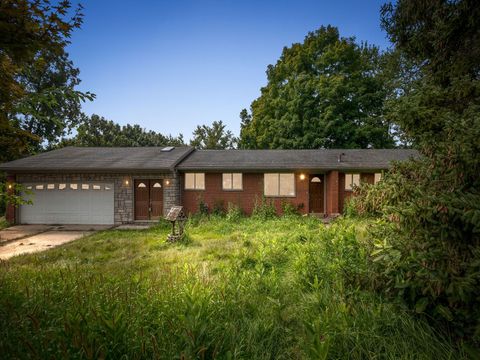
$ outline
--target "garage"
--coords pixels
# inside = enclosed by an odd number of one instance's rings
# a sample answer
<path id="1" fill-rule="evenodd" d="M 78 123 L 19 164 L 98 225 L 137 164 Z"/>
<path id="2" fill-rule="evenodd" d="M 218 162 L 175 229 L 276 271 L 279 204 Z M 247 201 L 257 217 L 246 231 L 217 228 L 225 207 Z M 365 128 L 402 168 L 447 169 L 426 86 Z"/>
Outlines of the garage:
<path id="1" fill-rule="evenodd" d="M 47 183 L 39 182 L 37 183 L 27 183 L 23 184 L 25 189 L 24 198 L 29 200 L 33 203 L 19 206 L 19 223 L 25 224 L 114 224 L 114 187 L 113 183 L 92 182 L 53 182 Z"/>

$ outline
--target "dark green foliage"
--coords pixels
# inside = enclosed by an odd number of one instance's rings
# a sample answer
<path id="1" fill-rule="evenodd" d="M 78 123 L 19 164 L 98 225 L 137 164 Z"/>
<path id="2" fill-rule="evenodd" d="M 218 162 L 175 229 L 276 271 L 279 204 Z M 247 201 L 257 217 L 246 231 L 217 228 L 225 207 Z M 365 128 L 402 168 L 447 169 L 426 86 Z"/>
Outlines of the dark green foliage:
<path id="1" fill-rule="evenodd" d="M 226 219 L 233 222 L 238 221 L 245 215 L 242 209 L 237 205 L 233 203 L 229 202 L 227 205 Z"/>
<path id="2" fill-rule="evenodd" d="M 372 254 L 374 267 L 381 283 L 387 294 L 394 294 L 400 297 L 413 309 L 418 313 L 426 314 L 442 322 L 444 326 L 453 330 L 458 337 L 473 336 L 475 341 L 479 341 L 478 334 L 480 330 L 480 212 L 479 192 L 469 193 L 464 190 L 455 189 L 453 179 L 444 184 L 436 170 L 431 167 L 428 158 L 420 161 L 398 164 L 376 185 L 361 185 L 350 205 L 358 215 L 369 216 L 381 216 L 381 220 L 371 228 L 371 234 L 376 241 L 376 249 Z"/>
<path id="3" fill-rule="evenodd" d="M 216 200 L 213 205 L 212 214 L 218 216 L 224 216 L 226 212 L 224 200 Z"/>
<path id="4" fill-rule="evenodd" d="M 387 94 L 382 75 L 380 56 L 377 48 L 364 45 L 356 45 L 354 38 L 341 38 L 337 28 L 329 26 L 308 34 L 302 44 L 293 44 L 290 48 L 285 47 L 276 65 L 269 65 L 267 71 L 268 85 L 261 89 L 261 96 L 251 104 L 252 115 L 243 109 L 240 115 L 242 121 L 240 143 L 240 148 L 381 148 L 394 147 L 394 142 L 390 130 L 391 125 L 383 117 L 383 104 Z"/>
<path id="5" fill-rule="evenodd" d="M 153 146 L 180 146 L 185 145 L 181 133 L 178 137 L 166 136 L 152 131 L 148 131 L 138 125 L 132 125 L 128 124 L 123 126 L 94 114 L 90 117 L 84 116 L 77 128 L 77 135 L 71 139 L 65 139 L 57 146 L 87 146 L 110 147 L 130 147 Z"/>
<path id="6" fill-rule="evenodd" d="M 85 101 L 94 99 L 94 95 L 89 92 L 85 93 L 75 90 L 76 86 L 80 84 L 79 71 L 68 58 L 68 54 L 56 55 L 43 50 L 37 56 L 34 64 L 29 64 L 19 75 L 19 79 L 25 90 L 23 97 L 16 105 L 10 116 L 11 120 L 18 124 L 19 128 L 35 135 L 40 141 L 31 141 L 29 146 L 32 152 L 37 152 L 43 149 L 45 143 L 51 147 L 58 143 L 61 137 L 67 135 L 80 123 L 82 118 L 81 103 Z"/>
<path id="7" fill-rule="evenodd" d="M 80 81 L 78 77 L 79 71 L 74 67 L 65 50 L 73 31 L 80 26 L 83 20 L 82 6 L 72 9 L 70 1 L 65 0 L 52 4 L 46 0 L 33 1 L 23 0 L 5 0 L 0 3 L 0 24 L 1 28 L 0 53 L 0 123 L 0 161 L 11 160 L 36 151 L 41 147 L 43 141 L 54 142 L 77 123 L 80 113 L 80 102 L 87 100 L 92 100 L 95 95 L 74 90 Z"/>
<path id="8" fill-rule="evenodd" d="M 472 77 L 478 77 L 480 53 L 480 36 L 479 32 L 480 24 L 480 4 L 475 0 L 446 1 L 442 0 L 400 0 L 396 4 L 388 3 L 383 5 L 381 21 L 383 27 L 387 32 L 392 42 L 407 58 L 418 63 L 429 75 L 434 77 L 436 83 L 448 84 L 452 78 L 467 76 Z"/>
<path id="9" fill-rule="evenodd" d="M 262 196 L 261 198 L 255 197 L 254 207 L 252 213 L 252 217 L 265 220 L 272 219 L 277 217 L 277 211 L 273 201 Z"/>
<path id="10" fill-rule="evenodd" d="M 283 215 L 286 216 L 295 216 L 300 214 L 299 212 L 300 208 L 297 207 L 293 204 L 291 202 L 283 200 L 281 204 L 282 212 Z"/>
<path id="11" fill-rule="evenodd" d="M 190 143 L 190 145 L 198 149 L 232 149 L 236 147 L 237 141 L 233 134 L 230 130 L 225 130 L 226 126 L 222 121 L 214 121 L 211 126 L 203 125 L 196 128 L 193 133 L 193 138 Z"/>
<path id="12" fill-rule="evenodd" d="M 204 198 L 200 198 L 198 204 L 198 211 L 200 215 L 208 215 L 209 213 L 209 209 L 208 204 L 202 199 Z"/>
<path id="13" fill-rule="evenodd" d="M 370 231 L 377 242 L 374 254 L 374 263 L 380 275 L 380 286 L 389 294 L 398 296 L 416 312 L 427 315 L 460 337 L 466 337 L 478 346 L 480 342 L 480 159 L 480 85 L 478 77 L 480 62 L 478 56 L 480 45 L 478 14 L 480 10 L 480 3 L 467 1 L 448 2 L 403 0 L 394 5 L 383 6 L 383 24 L 395 43 L 398 61 L 396 70 L 400 78 L 405 74 L 416 75 L 404 77 L 399 95 L 388 100 L 389 118 L 400 126 L 407 136 L 421 151 L 423 159 L 396 165 L 378 186 L 362 186 L 350 207 L 362 215 L 382 216 L 382 220 Z"/>

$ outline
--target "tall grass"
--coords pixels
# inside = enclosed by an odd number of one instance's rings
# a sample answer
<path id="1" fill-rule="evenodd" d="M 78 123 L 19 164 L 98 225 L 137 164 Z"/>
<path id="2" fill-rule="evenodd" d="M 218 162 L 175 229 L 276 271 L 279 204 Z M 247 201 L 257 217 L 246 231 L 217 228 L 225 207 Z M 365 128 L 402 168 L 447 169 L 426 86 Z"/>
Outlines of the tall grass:
<path id="1" fill-rule="evenodd" d="M 9 226 L 9 224 L 6 220 L 4 216 L 0 216 L 0 230 L 1 230 Z"/>
<path id="2" fill-rule="evenodd" d="M 0 265 L 0 353 L 5 358 L 52 358 L 213 359 L 344 359 L 456 359 L 465 357 L 455 346 L 424 323 L 415 320 L 399 306 L 385 301 L 376 294 L 359 290 L 362 281 L 369 278 L 366 254 L 369 250 L 368 239 L 362 239 L 361 225 L 342 222 L 326 227 L 315 219 L 290 217 L 286 219 L 258 220 L 238 217 L 233 221 L 217 217 L 203 217 L 187 224 L 187 242 L 171 244 L 165 242 L 168 229 L 162 226 L 142 231 L 106 231 L 43 253 L 18 257 Z"/>

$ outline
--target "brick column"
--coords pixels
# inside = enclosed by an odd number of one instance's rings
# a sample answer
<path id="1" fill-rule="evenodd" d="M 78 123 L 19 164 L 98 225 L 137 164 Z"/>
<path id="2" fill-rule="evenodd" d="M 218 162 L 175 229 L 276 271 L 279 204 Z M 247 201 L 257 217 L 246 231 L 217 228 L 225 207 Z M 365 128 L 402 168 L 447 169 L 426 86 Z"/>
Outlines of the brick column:
<path id="1" fill-rule="evenodd" d="M 173 176 L 165 177 L 164 182 L 164 193 L 163 210 L 165 216 L 172 206 L 178 205 L 182 205 L 181 202 L 181 185 L 180 178 L 179 174 L 174 174 Z M 168 186 L 166 183 L 168 180 Z"/>
<path id="2" fill-rule="evenodd" d="M 16 208 L 14 204 L 10 203 L 6 203 L 6 221 L 12 224 L 14 224 L 16 220 L 15 217 L 16 212 Z M 15 175 L 9 175 L 6 177 L 7 189 L 7 193 L 9 194 L 13 194 L 15 190 L 14 189 L 15 182 L 16 180 Z M 8 186 L 12 186 L 9 189 Z"/>
<path id="3" fill-rule="evenodd" d="M 339 187 L 340 183 L 339 178 L 339 171 L 331 171 L 325 175 L 327 180 L 326 183 L 327 188 L 326 195 L 326 211 L 327 215 L 340 214 L 339 193 Z"/>

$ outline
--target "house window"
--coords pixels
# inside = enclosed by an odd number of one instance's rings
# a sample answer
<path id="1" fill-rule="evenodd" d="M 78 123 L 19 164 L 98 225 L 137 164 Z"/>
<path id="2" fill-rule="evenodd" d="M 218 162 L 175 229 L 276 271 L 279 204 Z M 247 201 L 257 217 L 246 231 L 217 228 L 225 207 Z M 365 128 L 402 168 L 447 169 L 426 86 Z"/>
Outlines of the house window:
<path id="1" fill-rule="evenodd" d="M 66 184 L 64 183 L 60 183 L 58 187 L 59 190 L 63 190 L 66 189 Z"/>
<path id="2" fill-rule="evenodd" d="M 153 188 L 161 188 L 161 184 L 157 182 L 153 185 Z"/>
<path id="3" fill-rule="evenodd" d="M 264 196 L 274 196 L 291 197 L 295 196 L 295 178 L 293 173 L 269 173 L 264 175 Z"/>
<path id="4" fill-rule="evenodd" d="M 222 186 L 223 190 L 242 190 L 243 188 L 242 173 L 223 173 L 222 176 Z"/>
<path id="5" fill-rule="evenodd" d="M 37 184 L 36 186 L 35 184 L 35 189 L 38 190 L 42 190 L 44 189 L 44 185 L 42 184 Z"/>
<path id="6" fill-rule="evenodd" d="M 84 190 L 89 190 L 90 186 L 89 184 L 85 184 L 85 183 L 81 185 L 81 189 Z"/>
<path id="7" fill-rule="evenodd" d="M 47 184 L 47 189 L 50 190 L 54 190 L 55 188 L 55 184 Z"/>
<path id="8" fill-rule="evenodd" d="M 349 190 L 349 191 L 353 190 L 354 186 L 359 186 L 360 184 L 360 174 L 345 174 L 345 190 Z"/>
<path id="9" fill-rule="evenodd" d="M 203 173 L 186 173 L 185 176 L 185 189 L 190 190 L 204 190 L 205 188 L 205 174 Z"/>
<path id="10" fill-rule="evenodd" d="M 97 184 L 93 184 L 92 188 L 94 189 L 92 190 L 101 190 L 101 185 Z"/>
<path id="11" fill-rule="evenodd" d="M 74 183 L 71 183 L 70 185 L 70 189 L 73 190 L 77 190 L 78 188 L 78 184 Z"/>
<path id="12" fill-rule="evenodd" d="M 379 182 L 379 180 L 380 182 L 382 178 L 382 174 L 380 173 L 375 173 L 374 178 L 374 182 L 375 184 Z"/>

